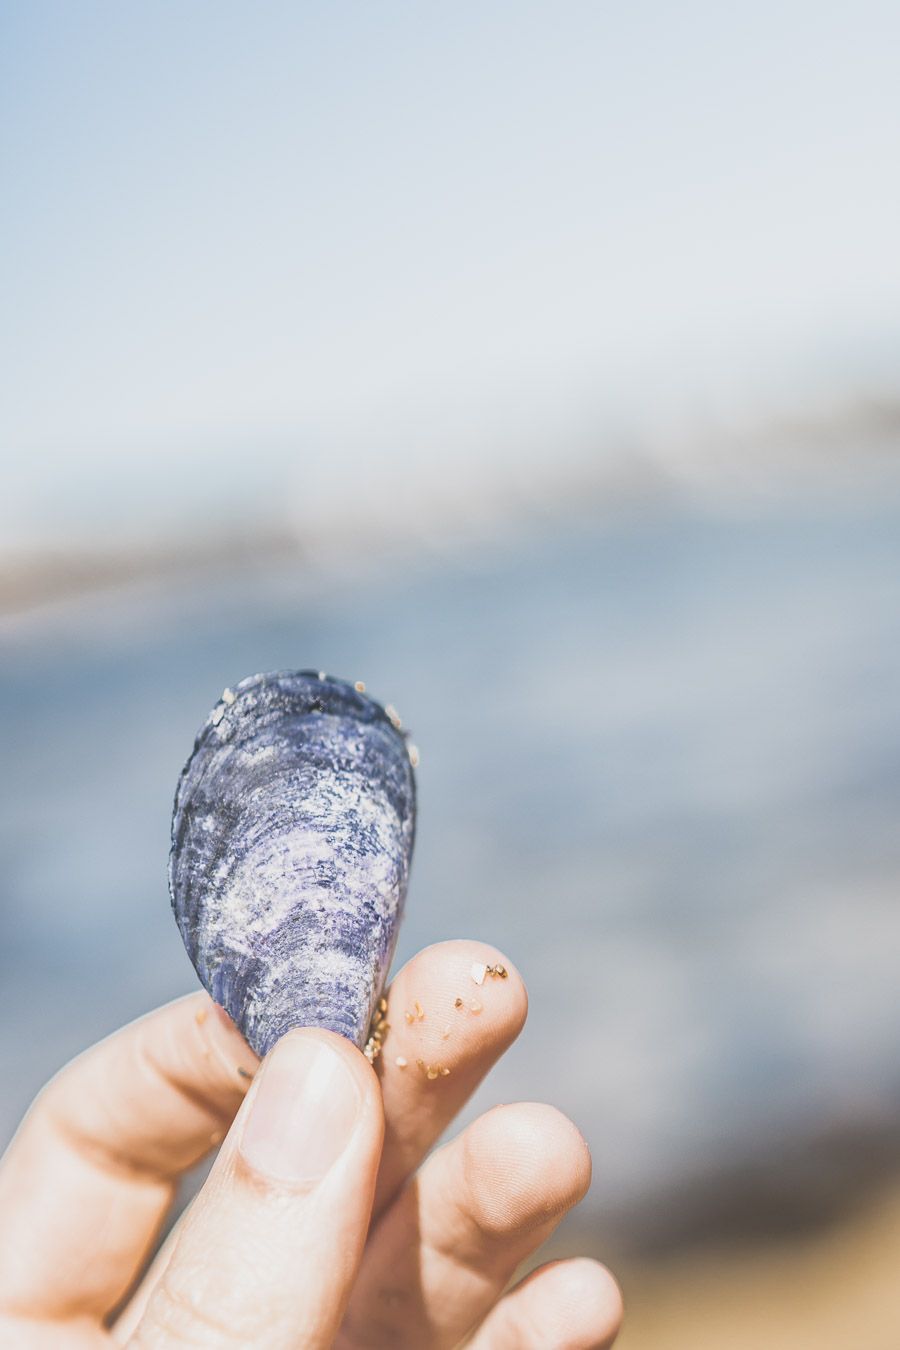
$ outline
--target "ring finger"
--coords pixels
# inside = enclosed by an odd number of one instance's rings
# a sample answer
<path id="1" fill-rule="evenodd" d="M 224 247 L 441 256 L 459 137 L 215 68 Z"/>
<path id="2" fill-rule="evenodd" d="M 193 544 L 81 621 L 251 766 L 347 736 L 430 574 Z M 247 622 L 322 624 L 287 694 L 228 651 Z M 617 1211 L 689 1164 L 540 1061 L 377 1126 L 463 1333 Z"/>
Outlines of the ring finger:
<path id="1" fill-rule="evenodd" d="M 527 1103 L 491 1110 L 431 1157 L 387 1211 L 371 1236 L 337 1345 L 343 1350 L 384 1346 L 436 1350 L 455 1345 L 483 1319 L 499 1297 L 519 1264 L 548 1237 L 565 1213 L 582 1198 L 590 1182 L 590 1154 L 577 1128 L 551 1106 Z"/>

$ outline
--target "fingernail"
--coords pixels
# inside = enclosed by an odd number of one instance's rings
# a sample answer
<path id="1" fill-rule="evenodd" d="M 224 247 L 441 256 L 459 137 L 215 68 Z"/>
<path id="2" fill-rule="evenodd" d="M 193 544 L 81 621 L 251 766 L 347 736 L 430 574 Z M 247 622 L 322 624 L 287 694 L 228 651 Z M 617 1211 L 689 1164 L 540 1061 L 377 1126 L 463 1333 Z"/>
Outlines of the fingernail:
<path id="1" fill-rule="evenodd" d="M 277 1044 L 264 1063 L 239 1148 L 250 1167 L 291 1184 L 316 1182 L 325 1175 L 347 1146 L 358 1118 L 362 1098 L 353 1076 L 338 1051 L 317 1036 L 293 1032 Z"/>

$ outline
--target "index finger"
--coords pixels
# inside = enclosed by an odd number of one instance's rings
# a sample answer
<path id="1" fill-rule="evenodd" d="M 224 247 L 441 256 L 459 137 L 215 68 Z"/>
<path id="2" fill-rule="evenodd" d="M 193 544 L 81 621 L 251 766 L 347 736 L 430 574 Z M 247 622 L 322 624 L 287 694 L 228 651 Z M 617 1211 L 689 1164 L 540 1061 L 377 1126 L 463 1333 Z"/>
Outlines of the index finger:
<path id="1" fill-rule="evenodd" d="M 24 1317 L 64 1318 L 86 1313 L 102 1317 L 123 1298 L 146 1258 L 172 1200 L 178 1175 L 220 1143 L 255 1073 L 259 1061 L 230 1022 L 203 992 L 184 997 L 131 1023 L 71 1062 L 39 1095 L 0 1164 L 0 1311 Z"/>

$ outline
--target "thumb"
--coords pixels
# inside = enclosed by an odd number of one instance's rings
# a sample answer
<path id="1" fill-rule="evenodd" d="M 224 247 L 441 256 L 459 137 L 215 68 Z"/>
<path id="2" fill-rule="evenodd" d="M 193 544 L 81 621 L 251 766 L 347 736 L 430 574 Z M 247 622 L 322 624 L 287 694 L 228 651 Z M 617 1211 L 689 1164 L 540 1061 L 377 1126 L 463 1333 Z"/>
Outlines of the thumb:
<path id="1" fill-rule="evenodd" d="M 338 1329 L 365 1244 L 383 1136 L 381 1092 L 373 1070 L 356 1048 L 335 1033 L 306 1029 L 287 1034 L 266 1057 L 228 1134 L 209 1177 L 188 1214 L 169 1263 L 130 1342 L 131 1346 L 170 1350 L 180 1347 L 309 1347 L 330 1347 Z"/>

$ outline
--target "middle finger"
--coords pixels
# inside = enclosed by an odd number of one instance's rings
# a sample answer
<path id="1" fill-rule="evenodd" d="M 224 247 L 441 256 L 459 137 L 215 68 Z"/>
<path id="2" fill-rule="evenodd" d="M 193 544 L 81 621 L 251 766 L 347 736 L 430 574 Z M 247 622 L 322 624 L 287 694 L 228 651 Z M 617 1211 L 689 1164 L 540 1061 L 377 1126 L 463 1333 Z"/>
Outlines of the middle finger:
<path id="1" fill-rule="evenodd" d="M 527 995 L 519 973 L 497 949 L 476 941 L 455 940 L 435 944 L 418 953 L 397 975 L 388 992 L 385 1019 L 389 1027 L 376 1065 L 382 1084 L 386 1124 L 385 1142 L 373 1213 L 377 1217 L 460 1110 L 482 1079 L 523 1028 L 527 1010 Z"/>

